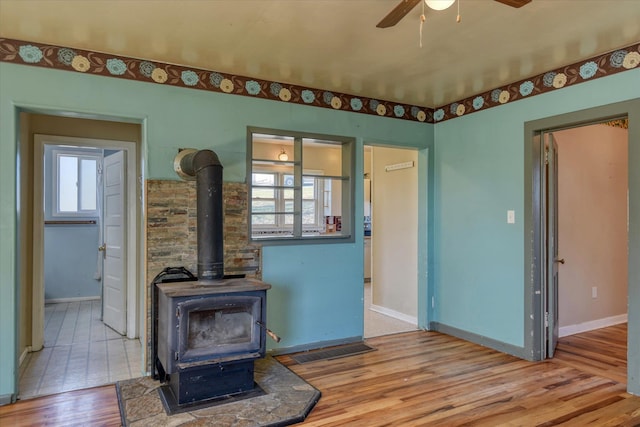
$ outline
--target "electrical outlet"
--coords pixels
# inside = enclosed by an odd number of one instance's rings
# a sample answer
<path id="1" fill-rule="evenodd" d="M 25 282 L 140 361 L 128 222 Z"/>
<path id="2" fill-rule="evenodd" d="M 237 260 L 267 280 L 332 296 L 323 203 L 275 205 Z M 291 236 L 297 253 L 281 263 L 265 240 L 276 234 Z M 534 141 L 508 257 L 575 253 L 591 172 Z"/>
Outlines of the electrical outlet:
<path id="1" fill-rule="evenodd" d="M 515 222 L 515 211 L 513 210 L 508 210 L 507 213 L 507 223 L 510 224 L 514 224 Z"/>
<path id="2" fill-rule="evenodd" d="M 598 287 L 594 286 L 592 288 L 592 298 L 597 298 L 597 288 Z"/>

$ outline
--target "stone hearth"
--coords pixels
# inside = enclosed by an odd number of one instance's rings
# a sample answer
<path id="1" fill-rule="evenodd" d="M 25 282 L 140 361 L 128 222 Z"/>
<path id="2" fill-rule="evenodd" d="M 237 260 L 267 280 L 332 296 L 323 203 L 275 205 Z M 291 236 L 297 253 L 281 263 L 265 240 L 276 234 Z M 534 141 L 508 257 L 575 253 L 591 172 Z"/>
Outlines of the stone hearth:
<path id="1" fill-rule="evenodd" d="M 290 370 L 268 355 L 266 358 L 255 361 L 255 380 L 266 394 L 262 395 L 215 405 L 207 408 L 190 411 L 168 416 L 165 411 L 158 392 L 161 383 L 148 376 L 119 382 L 116 385 L 123 426 L 135 427 L 140 426 L 202 426 L 206 425 L 225 426 L 284 426 L 302 422 L 321 397 L 321 393 Z"/>

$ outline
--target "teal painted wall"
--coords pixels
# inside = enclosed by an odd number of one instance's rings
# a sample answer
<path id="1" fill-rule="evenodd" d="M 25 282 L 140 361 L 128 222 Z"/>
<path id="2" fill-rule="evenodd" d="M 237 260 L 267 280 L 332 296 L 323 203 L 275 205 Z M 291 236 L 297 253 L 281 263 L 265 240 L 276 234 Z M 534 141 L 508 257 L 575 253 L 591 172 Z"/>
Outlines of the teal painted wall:
<path id="1" fill-rule="evenodd" d="M 435 176 L 434 247 L 434 294 L 436 302 L 433 319 L 443 324 L 519 347 L 524 346 L 524 227 L 524 122 L 640 97 L 640 69 L 585 83 L 435 125 L 435 149 L 434 172 Z M 516 224 L 507 224 L 506 218 L 508 209 L 515 210 Z M 632 158 L 629 165 L 640 164 L 640 158 Z M 640 194 L 630 194 L 632 205 Z M 640 305 L 639 301 L 630 301 L 631 307 Z M 634 278 L 630 277 L 633 286 L 640 287 Z M 636 188 L 640 188 L 640 182 L 635 182 Z"/>
<path id="2" fill-rule="evenodd" d="M 433 143 L 433 125 L 379 117 L 187 89 L 4 63 L 0 63 L 0 207 L 0 342 L 7 345 L 0 346 L 0 397 L 14 392 L 16 345 L 16 288 L 17 206 L 16 183 L 17 107 L 54 112 L 68 111 L 123 118 L 143 123 L 143 141 L 144 173 L 146 179 L 177 179 L 172 167 L 174 157 L 179 147 L 210 148 L 216 151 L 224 166 L 224 180 L 244 182 L 246 169 L 246 126 L 252 126 L 357 137 L 355 200 L 362 200 L 363 141 L 378 141 L 397 146 L 424 148 Z M 351 244 L 267 247 L 264 251 L 263 278 L 274 286 L 268 297 L 268 326 L 283 337 L 281 347 L 292 347 L 316 342 L 349 338 L 363 334 L 363 237 L 356 232 L 356 242 Z M 363 207 L 358 202 L 355 214 L 357 230 L 362 228 Z"/>

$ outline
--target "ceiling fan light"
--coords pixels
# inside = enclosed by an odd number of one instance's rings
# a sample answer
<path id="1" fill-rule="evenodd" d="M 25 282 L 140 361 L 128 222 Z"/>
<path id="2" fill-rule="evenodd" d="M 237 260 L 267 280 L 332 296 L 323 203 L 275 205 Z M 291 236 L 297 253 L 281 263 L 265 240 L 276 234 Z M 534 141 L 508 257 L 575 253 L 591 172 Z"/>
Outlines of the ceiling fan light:
<path id="1" fill-rule="evenodd" d="M 455 0 L 424 0 L 427 6 L 432 9 L 435 10 L 444 10 L 446 9 L 455 3 Z"/>

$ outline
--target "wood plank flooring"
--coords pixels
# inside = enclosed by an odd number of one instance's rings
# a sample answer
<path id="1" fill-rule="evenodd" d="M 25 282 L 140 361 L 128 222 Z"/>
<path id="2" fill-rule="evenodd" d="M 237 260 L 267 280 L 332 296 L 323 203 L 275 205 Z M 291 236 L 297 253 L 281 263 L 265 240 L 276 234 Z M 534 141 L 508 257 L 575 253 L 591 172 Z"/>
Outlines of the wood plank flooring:
<path id="1" fill-rule="evenodd" d="M 561 338 L 555 359 L 549 361 L 532 363 L 445 335 L 420 331 L 374 338 L 366 341 L 378 351 L 334 360 L 297 364 L 288 356 L 281 356 L 278 360 L 322 391 L 322 397 L 302 426 L 528 426 L 636 426 L 640 425 L 640 398 L 626 393 L 626 325 Z M 114 386 L 98 388 L 23 401 L 0 408 L 0 425 L 17 425 L 119 425 L 119 415 Z"/>
<path id="2" fill-rule="evenodd" d="M 627 372 L 627 323 L 561 338 L 558 343 L 557 352 L 554 358 L 554 362 L 561 363 L 570 366 L 626 384 Z"/>
<path id="3" fill-rule="evenodd" d="M 115 385 L 109 385 L 93 388 L 68 392 L 37 398 L 18 401 L 17 403 L 0 407 L 0 426 L 4 427 L 51 426 L 121 426 Z"/>

